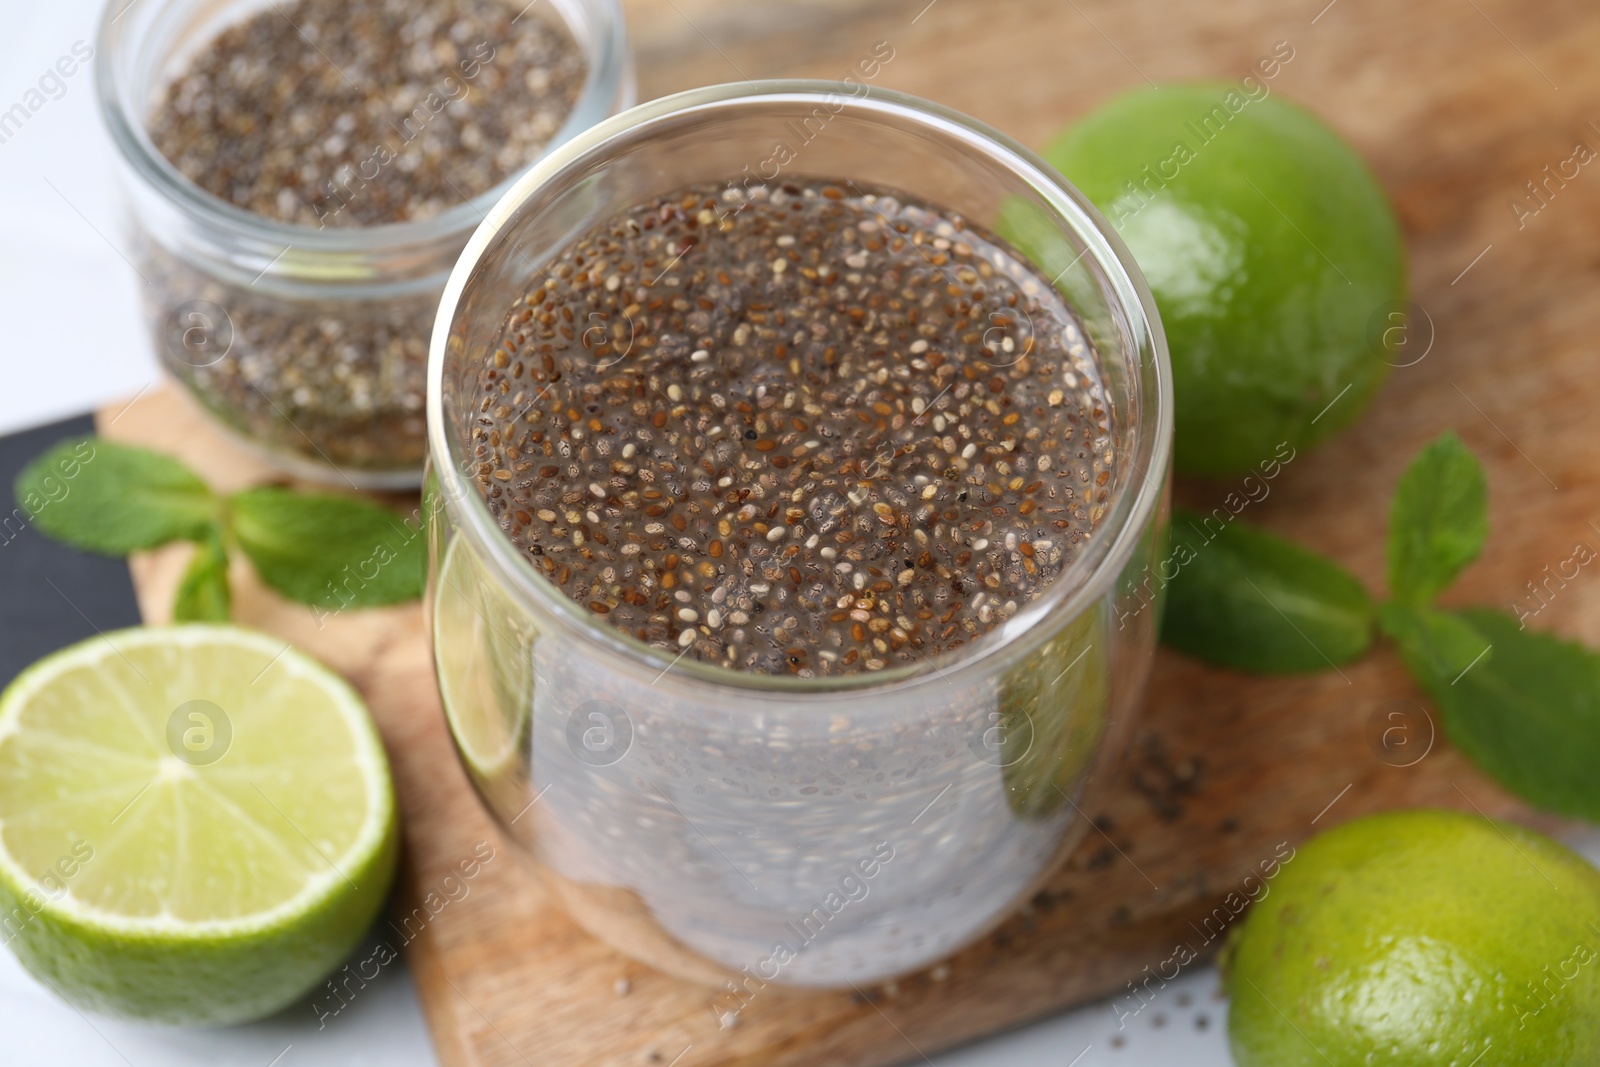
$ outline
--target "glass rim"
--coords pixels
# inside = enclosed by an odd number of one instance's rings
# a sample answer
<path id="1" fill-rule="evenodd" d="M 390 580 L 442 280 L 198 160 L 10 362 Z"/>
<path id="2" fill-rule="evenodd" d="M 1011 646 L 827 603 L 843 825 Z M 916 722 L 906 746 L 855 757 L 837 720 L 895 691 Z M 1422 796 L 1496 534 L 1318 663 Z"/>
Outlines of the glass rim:
<path id="1" fill-rule="evenodd" d="M 95 34 L 95 92 L 101 117 L 119 154 L 142 181 L 183 214 L 218 229 L 244 235 L 275 246 L 290 246 L 315 254 L 374 254 L 422 246 L 468 233 L 517 185 L 525 168 L 517 169 L 490 189 L 427 218 L 360 226 L 319 227 L 282 221 L 245 210 L 202 188 L 182 173 L 155 147 L 142 120 L 134 112 L 128 86 L 119 79 L 113 59 L 127 32 L 116 24 L 132 5 L 126 0 L 106 0 Z M 618 93 L 629 85 L 627 29 L 620 0 L 551 0 L 585 55 L 588 68 L 581 91 L 565 121 L 537 159 L 544 159 L 558 146 L 607 116 Z M 563 8 L 587 7 L 604 13 L 607 23 L 596 38 L 586 44 Z"/>
<path id="2" fill-rule="evenodd" d="M 1094 205 L 1041 157 L 1001 132 L 952 108 L 898 91 L 825 80 L 775 79 L 722 84 L 691 89 L 637 105 L 565 141 L 526 171 L 482 220 L 449 275 L 429 343 L 426 408 L 429 467 L 443 488 L 443 508 L 455 507 L 456 535 L 470 538 L 521 600 L 530 600 L 601 655 L 662 677 L 669 672 L 689 677 L 694 684 L 750 694 L 821 696 L 876 690 L 886 694 L 934 682 L 959 683 L 988 668 L 997 657 L 1025 654 L 1043 631 L 1042 620 L 1057 613 L 1075 618 L 1105 593 L 1135 550 L 1143 530 L 1161 505 L 1170 461 L 1173 428 L 1171 371 L 1166 342 L 1154 299 L 1130 252 Z M 547 580 L 500 530 L 474 481 L 464 473 L 462 443 L 453 439 L 444 419 L 443 384 L 451 326 L 462 298 L 484 259 L 540 189 L 603 158 L 611 146 L 680 115 L 771 103 L 816 104 L 841 97 L 856 115 L 912 123 L 947 136 L 1024 181 L 1085 246 L 1085 253 L 1104 271 L 1113 298 L 1132 327 L 1136 366 L 1143 366 L 1148 345 L 1155 387 L 1135 428 L 1130 479 L 1114 499 L 1087 550 L 1011 619 L 963 648 L 899 668 L 806 678 L 745 671 L 672 655 L 594 617 Z"/>

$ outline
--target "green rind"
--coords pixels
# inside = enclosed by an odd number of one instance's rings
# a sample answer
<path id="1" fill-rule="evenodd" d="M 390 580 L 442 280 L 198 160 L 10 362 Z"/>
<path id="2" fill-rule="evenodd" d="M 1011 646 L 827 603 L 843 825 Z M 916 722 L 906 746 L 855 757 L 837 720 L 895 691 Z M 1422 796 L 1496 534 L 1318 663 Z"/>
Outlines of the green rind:
<path id="1" fill-rule="evenodd" d="M 100 1014 L 177 1025 L 218 1026 L 257 1020 L 277 1012 L 312 990 L 355 949 L 383 905 L 396 868 L 399 841 L 393 820 L 380 848 L 357 867 L 344 871 L 357 889 L 340 882 L 308 908 L 248 934 L 225 937 L 119 933 L 86 923 L 44 902 L 36 915 L 10 880 L 0 873 L 0 919 L 10 920 L 8 934 L 19 915 L 30 916 L 7 942 L 25 968 L 75 1007 Z"/>
<path id="2" fill-rule="evenodd" d="M 1600 873 L 1566 847 L 1525 829 L 1456 812 L 1407 811 L 1375 816 L 1337 828 L 1302 846 L 1268 887 L 1235 935 L 1228 955 L 1229 1035 L 1236 1067 L 1480 1067 L 1488 1063 L 1537 1067 L 1593 1067 L 1600 1055 Z"/>
<path id="3" fill-rule="evenodd" d="M 1353 423 L 1390 369 L 1375 322 L 1405 296 L 1404 250 L 1398 225 L 1378 181 L 1349 145 L 1314 115 L 1274 95 L 1248 103 L 1206 144 L 1188 127 L 1238 86 L 1201 84 L 1140 89 L 1113 100 L 1062 134 L 1044 156 L 1096 204 L 1123 238 L 1151 285 L 1171 351 L 1176 409 L 1175 463 L 1180 472 L 1217 475 L 1246 473 L 1285 441 L 1300 450 Z M 1182 140 L 1195 157 L 1140 200 L 1126 185 L 1143 180 L 1142 166 L 1162 167 Z M 1027 250 L 1027 235 L 1008 235 Z"/>

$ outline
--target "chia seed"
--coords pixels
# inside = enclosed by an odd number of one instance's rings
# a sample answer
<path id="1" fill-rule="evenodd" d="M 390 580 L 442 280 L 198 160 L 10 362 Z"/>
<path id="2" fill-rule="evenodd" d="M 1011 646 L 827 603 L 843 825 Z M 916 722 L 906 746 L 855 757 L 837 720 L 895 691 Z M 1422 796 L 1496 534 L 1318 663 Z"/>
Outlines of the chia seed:
<path id="1" fill-rule="evenodd" d="M 490 189 L 534 158 L 558 131 L 577 101 L 587 70 L 582 54 L 567 28 L 537 5 L 518 14 L 516 5 L 502 0 L 297 0 L 268 8 L 223 30 L 167 85 L 153 111 L 148 133 L 156 147 L 184 175 L 205 190 L 254 214 L 301 226 L 366 226 L 425 218 Z"/>
<path id="2" fill-rule="evenodd" d="M 152 283 L 140 291 L 157 356 L 210 414 L 248 440 L 314 464 L 334 465 L 352 472 L 420 471 L 425 457 L 425 381 L 428 339 L 439 296 L 433 292 L 374 300 L 319 300 L 278 296 L 262 287 L 224 282 L 141 235 L 136 241 L 141 273 Z M 223 309 L 232 347 L 215 363 L 191 357 L 187 341 L 193 305 L 203 300 Z"/>
<path id="3" fill-rule="evenodd" d="M 508 311 L 499 345 L 484 359 L 472 453 L 478 486 L 502 529 L 566 595 L 615 627 L 663 650 L 744 671 L 819 676 L 906 666 L 962 647 L 1009 619 L 1078 556 L 1108 505 L 1110 418 L 1095 358 L 1075 315 L 1045 277 L 999 239 L 958 216 L 890 192 L 818 179 L 753 190 L 698 185 L 624 211 L 558 252 L 539 282 Z"/>

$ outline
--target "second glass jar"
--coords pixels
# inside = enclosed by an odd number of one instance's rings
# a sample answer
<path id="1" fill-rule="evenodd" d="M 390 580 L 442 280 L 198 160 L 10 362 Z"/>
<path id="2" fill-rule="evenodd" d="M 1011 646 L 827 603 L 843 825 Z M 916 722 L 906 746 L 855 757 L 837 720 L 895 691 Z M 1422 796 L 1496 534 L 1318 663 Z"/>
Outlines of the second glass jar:
<path id="1" fill-rule="evenodd" d="M 216 34 L 258 12 L 262 6 L 245 0 L 151 0 L 137 5 L 111 0 L 101 20 L 96 57 L 101 113 L 115 143 L 128 216 L 129 259 L 141 277 L 143 311 L 157 358 L 220 427 L 276 466 L 300 477 L 366 489 L 406 488 L 419 484 L 425 456 L 424 411 L 426 350 L 435 310 L 449 272 L 477 224 L 515 179 L 520 168 L 494 187 L 426 218 L 372 225 L 319 226 L 288 223 L 243 209 L 195 185 L 154 145 L 150 130 L 151 111 L 160 93 Z M 619 0 L 553 0 L 553 9 L 583 55 L 586 74 L 575 103 L 543 151 L 629 106 L 635 90 Z M 474 65 L 457 72 L 457 93 L 496 45 L 487 40 L 475 53 L 458 41 Z M 357 170 L 344 178 L 357 188 L 369 176 Z M 395 121 L 395 139 L 416 132 Z"/>

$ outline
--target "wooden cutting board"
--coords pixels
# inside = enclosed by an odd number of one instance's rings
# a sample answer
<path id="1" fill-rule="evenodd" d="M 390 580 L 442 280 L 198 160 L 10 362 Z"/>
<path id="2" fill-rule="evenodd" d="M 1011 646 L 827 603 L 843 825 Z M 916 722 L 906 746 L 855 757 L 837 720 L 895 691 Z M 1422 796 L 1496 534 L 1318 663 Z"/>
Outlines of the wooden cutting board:
<path id="1" fill-rule="evenodd" d="M 1567 163 L 1580 140 L 1600 148 L 1600 15 L 1556 0 L 1294 0 L 1223 0 L 1202 5 L 1129 0 L 797 0 L 761 5 L 722 0 L 633 0 L 628 4 L 644 98 L 706 82 L 768 76 L 843 77 L 882 40 L 895 49 L 877 83 L 942 100 L 1035 145 L 1112 93 L 1151 80 L 1242 77 L 1281 41 L 1294 51 L 1270 88 L 1314 107 L 1360 148 L 1395 201 L 1408 238 L 1414 296 L 1432 323 L 1412 330 L 1413 365 L 1398 369 L 1368 415 L 1340 439 L 1295 459 L 1245 517 L 1335 556 L 1379 592 L 1387 502 L 1401 469 L 1424 441 L 1453 426 L 1488 465 L 1494 520 L 1488 549 L 1447 600 L 1540 609 L 1532 623 L 1600 645 L 1600 584 L 1585 573 L 1533 601 L 1528 590 L 1583 543 L 1600 546 L 1600 418 L 1600 299 L 1600 175 Z M 481 811 L 452 753 L 435 696 L 419 608 L 411 606 L 318 619 L 237 573 L 237 618 L 293 639 L 351 677 L 369 699 L 391 752 L 404 815 L 407 852 L 397 912 L 410 913 L 461 861 L 494 849 L 468 889 L 425 924 L 408 949 L 440 1057 L 448 1065 L 877 1065 L 910 1059 L 1117 990 L 1188 949 L 1213 950 L 1216 909 L 1281 847 L 1341 821 L 1386 808 L 1431 804 L 1529 818 L 1433 732 L 1417 692 L 1388 648 L 1336 673 L 1263 680 L 1217 670 L 1162 652 L 1146 710 L 1123 768 L 1096 784 L 1085 805 L 1096 827 L 1027 912 L 941 967 L 863 996 L 762 994 L 732 1029 L 720 1029 L 709 990 L 649 971 L 585 936 L 555 907 Z M 219 440 L 175 394 L 158 388 L 102 414 L 104 433 L 176 452 L 223 488 L 264 480 L 271 473 Z M 173 547 L 133 562 L 146 618 L 163 620 L 188 549 Z M 1408 726 L 1410 747 L 1388 754 L 1375 737 L 1394 722 Z M 1180 485 L 1180 497 L 1209 505 L 1234 485 Z"/>

